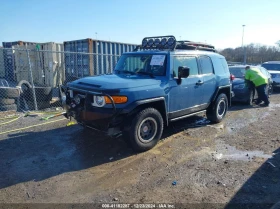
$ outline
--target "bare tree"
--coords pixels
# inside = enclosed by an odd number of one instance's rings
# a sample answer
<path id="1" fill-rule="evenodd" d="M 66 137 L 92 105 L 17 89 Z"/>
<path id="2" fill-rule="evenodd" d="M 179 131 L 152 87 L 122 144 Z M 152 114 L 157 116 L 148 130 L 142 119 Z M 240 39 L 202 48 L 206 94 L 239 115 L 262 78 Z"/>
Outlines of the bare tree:
<path id="1" fill-rule="evenodd" d="M 246 53 L 247 59 L 246 58 L 247 63 L 252 64 L 260 64 L 266 61 L 279 60 L 280 62 L 280 40 L 277 42 L 279 47 L 273 46 L 268 46 L 257 44 L 251 44 L 244 46 L 244 49 L 242 47 L 238 47 L 234 49 L 232 48 L 227 48 L 220 51 L 220 55 L 221 54 L 226 57 L 227 61 L 230 62 L 238 62 L 243 63 L 244 59 L 244 55 L 245 51 L 243 50 L 246 49 Z"/>

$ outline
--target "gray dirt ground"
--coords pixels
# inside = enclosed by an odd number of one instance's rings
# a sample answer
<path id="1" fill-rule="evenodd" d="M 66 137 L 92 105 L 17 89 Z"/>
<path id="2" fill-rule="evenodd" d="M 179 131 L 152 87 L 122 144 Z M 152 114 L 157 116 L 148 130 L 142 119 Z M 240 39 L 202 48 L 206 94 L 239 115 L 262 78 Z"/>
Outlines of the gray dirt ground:
<path id="1" fill-rule="evenodd" d="M 90 130 L 85 130 L 78 125 L 66 126 L 68 121 L 60 117 L 46 121 L 40 121 L 38 117 L 24 117 L 12 123 L 0 127 L 0 203 L 194 203 L 213 203 L 211 207 L 218 203 L 223 208 L 245 208 L 235 203 L 259 203 L 251 208 L 269 208 L 275 203 L 280 201 L 280 118 L 280 94 L 273 94 L 270 107 L 251 107 L 240 104 L 236 104 L 230 108 L 225 120 L 219 124 L 210 124 L 207 120 L 200 116 L 177 122 L 165 129 L 163 139 L 155 148 L 145 153 L 135 154 L 125 143 L 121 138 L 115 139 L 106 137 Z M 1 134 L 5 131 L 59 119 L 63 120 L 41 126 L 35 127 L 22 131 L 5 134 Z M 171 185 L 175 180 L 177 185 Z"/>

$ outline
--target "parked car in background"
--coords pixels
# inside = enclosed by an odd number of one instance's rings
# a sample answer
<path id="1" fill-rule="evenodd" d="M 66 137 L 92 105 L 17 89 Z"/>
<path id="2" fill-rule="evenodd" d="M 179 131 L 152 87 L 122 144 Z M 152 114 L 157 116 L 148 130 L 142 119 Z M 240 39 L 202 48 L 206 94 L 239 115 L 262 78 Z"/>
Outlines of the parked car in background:
<path id="1" fill-rule="evenodd" d="M 231 101 L 244 102 L 247 104 L 252 105 L 254 99 L 257 98 L 257 93 L 253 85 L 253 84 L 249 86 L 245 84 L 245 69 L 246 65 L 238 65 L 234 66 L 229 66 L 229 70 L 231 74 L 232 84 L 232 92 L 233 90 L 235 96 L 231 99 L 233 100 Z M 252 68 L 257 68 L 261 70 L 261 71 L 268 79 L 269 83 L 267 89 L 267 94 L 269 95 L 273 92 L 273 88 L 272 84 L 273 82 L 270 73 L 264 68 L 259 66 L 255 66 Z"/>
<path id="2" fill-rule="evenodd" d="M 273 87 L 278 88 L 280 88 L 280 61 L 267 61 L 269 62 L 264 62 L 261 66 L 267 69 L 268 71 L 271 75 L 273 82 Z"/>

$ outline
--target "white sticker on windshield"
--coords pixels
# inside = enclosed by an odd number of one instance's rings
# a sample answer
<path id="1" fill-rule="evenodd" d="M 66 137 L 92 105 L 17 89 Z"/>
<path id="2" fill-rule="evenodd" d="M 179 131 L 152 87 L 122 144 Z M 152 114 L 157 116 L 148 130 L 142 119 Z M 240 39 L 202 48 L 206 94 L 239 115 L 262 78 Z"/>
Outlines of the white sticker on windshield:
<path id="1" fill-rule="evenodd" d="M 165 57 L 165 55 L 153 55 L 151 60 L 150 65 L 161 65 L 161 67 L 164 63 Z"/>

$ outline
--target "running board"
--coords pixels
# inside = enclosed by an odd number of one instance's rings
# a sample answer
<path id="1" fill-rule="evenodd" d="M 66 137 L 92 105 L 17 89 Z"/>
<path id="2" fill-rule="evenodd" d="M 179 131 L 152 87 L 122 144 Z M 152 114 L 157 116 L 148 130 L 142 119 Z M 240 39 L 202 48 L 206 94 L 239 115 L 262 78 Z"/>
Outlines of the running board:
<path id="1" fill-rule="evenodd" d="M 206 110 L 201 111 L 197 112 L 182 116 L 176 118 L 170 119 L 171 122 L 174 121 L 182 119 L 196 115 L 202 113 L 206 112 Z"/>

